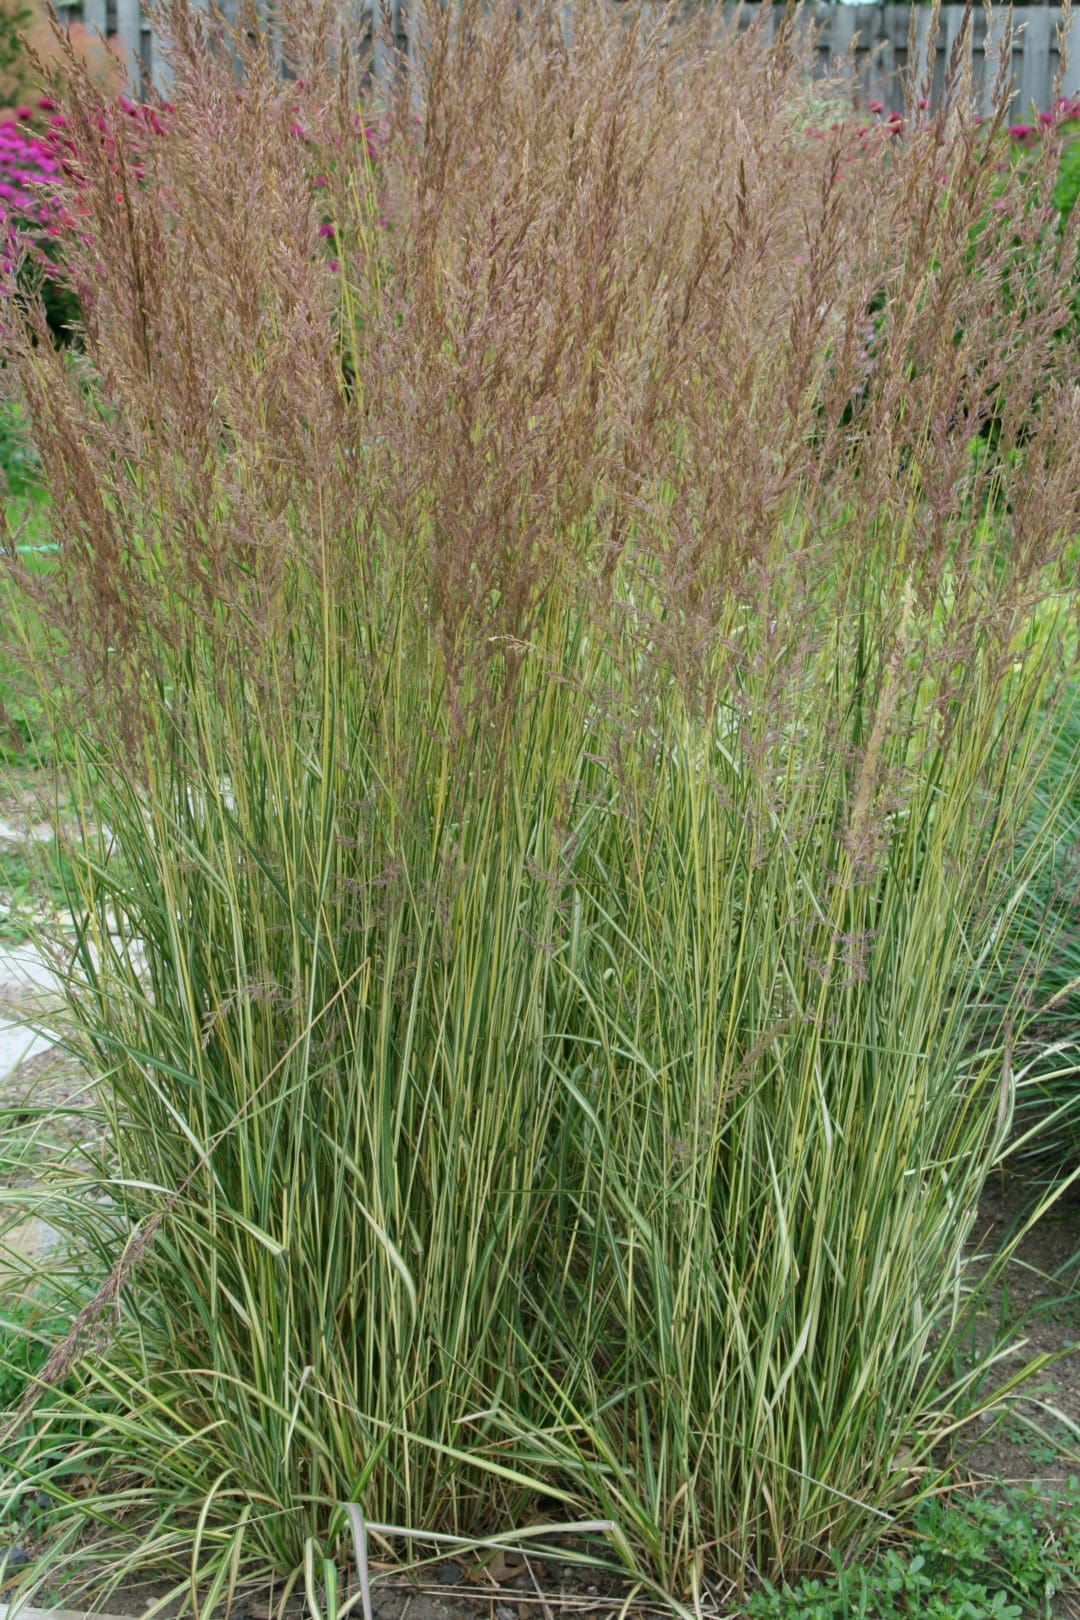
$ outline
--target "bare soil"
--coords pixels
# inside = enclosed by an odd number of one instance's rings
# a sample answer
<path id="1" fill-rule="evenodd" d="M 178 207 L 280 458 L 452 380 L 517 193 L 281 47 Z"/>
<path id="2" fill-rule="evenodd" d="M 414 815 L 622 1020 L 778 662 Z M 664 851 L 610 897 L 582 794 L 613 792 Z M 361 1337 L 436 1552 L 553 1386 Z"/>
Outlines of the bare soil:
<path id="1" fill-rule="evenodd" d="M 1065 1195 L 1024 1235 L 1004 1274 L 997 1299 L 978 1325 L 977 1344 L 981 1350 L 996 1340 L 1016 1345 L 1000 1366 L 1002 1375 L 1043 1355 L 1050 1360 L 1024 1387 L 1023 1397 L 986 1416 L 985 1433 L 963 1459 L 972 1484 L 987 1487 L 1038 1482 L 1049 1491 L 1080 1471 L 1080 1189 L 1079 1185 Z M 1040 1189 L 1018 1181 L 993 1181 L 983 1197 L 976 1235 L 978 1253 L 994 1253 L 1024 1224 Z"/>

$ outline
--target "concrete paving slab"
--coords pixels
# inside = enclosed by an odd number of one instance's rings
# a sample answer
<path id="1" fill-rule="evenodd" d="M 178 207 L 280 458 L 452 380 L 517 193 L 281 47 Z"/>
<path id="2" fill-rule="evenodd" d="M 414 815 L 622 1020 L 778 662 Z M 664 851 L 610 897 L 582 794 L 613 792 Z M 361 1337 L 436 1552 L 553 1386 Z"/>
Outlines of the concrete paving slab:
<path id="1" fill-rule="evenodd" d="M 0 816 L 0 844 L 22 844 L 27 842 L 44 843 L 51 842 L 54 838 L 53 828 L 45 822 L 17 822 Z"/>
<path id="2" fill-rule="evenodd" d="M 24 1265 L 39 1266 L 59 1249 L 61 1239 L 60 1233 L 45 1221 L 35 1215 L 12 1227 L 0 1241 L 0 1282 L 6 1282 L 9 1278 L 19 1275 Z"/>
<path id="3" fill-rule="evenodd" d="M 57 990 L 62 982 L 55 962 L 31 944 L 26 944 L 0 949 L 0 990 L 41 992 Z"/>
<path id="4" fill-rule="evenodd" d="M 20 1607 L 14 1605 L 0 1604 L 0 1620 L 9 1620 L 9 1615 L 14 1620 L 130 1620 L 130 1616 L 126 1617 L 106 1614 L 96 1611 L 75 1611 L 63 1609 L 47 1609 Z"/>
<path id="5" fill-rule="evenodd" d="M 0 1018 L 0 1086 L 22 1065 L 30 1059 L 53 1049 L 55 1042 L 43 1034 L 29 1028 L 24 1024 Z"/>

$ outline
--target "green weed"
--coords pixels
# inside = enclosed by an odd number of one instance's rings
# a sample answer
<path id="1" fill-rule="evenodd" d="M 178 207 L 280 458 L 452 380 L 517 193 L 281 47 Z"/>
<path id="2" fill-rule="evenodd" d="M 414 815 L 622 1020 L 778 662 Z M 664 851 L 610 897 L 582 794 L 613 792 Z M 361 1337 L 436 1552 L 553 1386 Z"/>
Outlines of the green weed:
<path id="1" fill-rule="evenodd" d="M 1001 1502 L 978 1496 L 967 1502 L 934 1500 L 921 1506 L 914 1515 L 909 1545 L 890 1548 L 864 1568 L 838 1568 L 833 1576 L 808 1579 L 781 1590 L 769 1586 L 753 1596 L 746 1612 L 754 1620 L 932 1620 L 1050 1620 L 1056 1594 L 1074 1589 L 1080 1580 L 1080 1484 L 1072 1478 L 1065 1489 L 1043 1493 L 1036 1487 L 1007 1493 Z"/>
<path id="2" fill-rule="evenodd" d="M 44 927 L 54 934 L 58 927 L 67 926 L 66 910 L 74 890 L 74 872 L 69 858 L 62 845 L 52 840 L 15 844 L 0 844 L 0 940 L 7 944 L 21 944 L 34 938 Z"/>

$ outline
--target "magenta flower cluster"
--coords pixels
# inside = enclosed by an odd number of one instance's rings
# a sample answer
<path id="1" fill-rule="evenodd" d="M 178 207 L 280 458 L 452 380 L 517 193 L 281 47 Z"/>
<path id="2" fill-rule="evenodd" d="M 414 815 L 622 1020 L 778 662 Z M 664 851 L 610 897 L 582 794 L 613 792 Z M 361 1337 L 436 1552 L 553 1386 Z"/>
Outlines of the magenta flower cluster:
<path id="1" fill-rule="evenodd" d="M 20 106 L 13 116 L 0 123 L 0 219 L 5 239 L 9 239 L 14 231 L 29 227 L 35 231 L 56 234 L 58 228 L 51 196 L 52 186 L 61 171 L 61 156 L 50 133 L 37 133 L 30 127 L 35 110 Z M 37 106 L 41 112 L 51 112 L 53 104 L 44 97 Z"/>
<path id="2" fill-rule="evenodd" d="M 29 230 L 33 234 L 57 235 L 64 219 L 54 191 L 61 174 L 71 174 L 77 155 L 75 144 L 69 137 L 65 117 L 55 111 L 53 102 L 43 96 L 35 109 L 21 106 L 6 118 L 0 113 L 0 225 L 9 242 L 14 232 Z M 159 134 L 162 128 L 154 109 L 139 108 L 121 98 L 121 111 Z M 104 141 L 113 140 L 104 118 L 98 120 Z M 31 126 L 36 114 L 47 115 L 42 129 Z"/>
<path id="3" fill-rule="evenodd" d="M 87 205 L 80 202 L 80 155 L 66 118 L 45 95 L 35 105 L 0 111 L 0 302 L 13 292 L 18 266 L 30 259 L 48 279 L 61 278 L 60 257 L 52 242 L 78 225 L 73 215 L 85 211 Z M 123 97 L 96 117 L 101 145 L 110 157 L 116 152 L 121 132 L 133 125 L 134 139 L 124 138 L 129 173 L 138 181 L 146 171 L 142 158 L 148 142 L 165 132 L 161 117 L 169 111 L 167 104 L 156 108 L 137 104 Z"/>
<path id="4" fill-rule="evenodd" d="M 333 157 L 335 149 L 339 151 L 346 147 L 358 148 L 362 146 L 369 163 L 377 162 L 383 134 L 376 123 L 368 122 L 359 112 L 352 117 L 350 134 L 344 139 L 336 131 L 327 141 L 301 121 L 300 108 L 294 108 L 289 128 L 290 136 L 311 147 L 323 157 Z M 332 253 L 338 249 L 338 228 L 328 214 L 324 214 L 317 231 Z M 312 183 L 317 190 L 329 188 L 328 174 L 315 174 Z M 330 257 L 325 260 L 328 272 L 337 273 L 341 267 L 338 257 Z M 386 228 L 388 221 L 380 215 L 377 223 L 380 228 Z M 299 80 L 296 88 L 304 89 L 304 80 Z"/>
<path id="5" fill-rule="evenodd" d="M 34 105 L 0 111 L 0 289 L 10 290 L 12 273 L 25 255 L 30 254 L 50 277 L 59 273 L 48 252 L 47 241 L 78 225 L 61 201 L 59 182 L 64 179 L 69 206 L 80 212 L 79 202 L 70 203 L 73 182 L 77 199 L 80 173 L 79 151 L 66 119 L 50 98 L 42 96 Z M 121 95 L 115 105 L 96 117 L 103 148 L 112 155 L 122 138 L 129 172 L 137 181 L 144 177 L 145 165 L 141 158 L 147 144 L 165 133 L 171 106 L 138 104 Z M 379 131 L 356 114 L 348 143 L 362 144 L 369 162 L 378 158 Z M 322 146 L 300 122 L 300 109 L 295 109 L 289 132 L 307 145 Z M 336 247 L 336 227 L 325 214 L 318 232 L 332 252 Z M 315 187 L 327 186 L 326 175 L 315 177 Z M 330 259 L 327 267 L 337 270 L 337 259 Z"/>
<path id="6" fill-rule="evenodd" d="M 1061 123 L 1080 120 L 1080 98 L 1060 97 L 1053 108 L 1039 112 L 1037 123 L 1020 122 L 1010 127 L 1008 132 L 1011 140 L 1028 145 L 1040 133 L 1040 129 L 1054 127 Z"/>
<path id="7" fill-rule="evenodd" d="M 1014 142 L 1028 143 L 1042 131 L 1070 121 L 1080 121 L 1080 98 L 1060 97 L 1052 108 L 1039 112 L 1036 122 L 1019 122 L 1009 127 L 1007 133 Z M 895 110 L 886 113 L 884 103 L 879 100 L 871 100 L 867 105 L 867 112 L 874 116 L 875 122 L 861 127 L 857 130 L 858 138 L 863 139 L 875 133 L 895 134 L 900 132 L 904 123 L 904 114 Z M 828 129 L 810 128 L 805 132 L 813 139 L 823 139 L 829 131 L 838 132 L 845 128 L 840 122 L 833 122 Z M 928 101 L 919 98 L 918 108 L 923 111 L 928 109 Z M 984 120 L 977 118 L 976 123 L 981 124 Z"/>

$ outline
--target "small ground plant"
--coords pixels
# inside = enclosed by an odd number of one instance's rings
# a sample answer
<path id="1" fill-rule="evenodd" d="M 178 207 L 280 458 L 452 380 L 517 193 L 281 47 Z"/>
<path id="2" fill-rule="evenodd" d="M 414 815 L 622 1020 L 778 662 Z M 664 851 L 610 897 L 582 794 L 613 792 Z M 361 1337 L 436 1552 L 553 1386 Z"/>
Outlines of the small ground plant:
<path id="1" fill-rule="evenodd" d="M 58 183 L 72 221 L 62 259 L 82 313 L 78 347 L 55 350 L 41 310 L 12 283 L 7 342 L 52 504 L 55 568 L 6 547 L 13 647 L 65 752 L 76 934 L 66 1036 L 92 1072 L 108 1123 L 108 1280 L 41 1373 L 51 1386 L 78 1362 L 79 1478 L 22 1589 L 63 1574 L 100 1598 L 146 1560 L 203 1608 L 275 1575 L 277 1596 L 336 1583 L 353 1505 L 380 1526 L 469 1538 L 549 1521 L 609 1523 L 612 1561 L 679 1601 L 803 1575 L 860 1549 L 916 1489 L 965 1392 L 945 1377 L 969 1289 L 964 1247 L 988 1169 L 1009 1131 L 1026 998 L 1010 978 L 1016 919 L 1044 849 L 1034 786 L 1057 732 L 1076 596 L 1080 412 L 1067 326 L 1079 220 L 1045 231 L 1056 169 L 1051 130 L 1027 173 L 1001 172 L 1006 85 L 989 130 L 969 110 L 957 57 L 943 103 L 865 141 L 843 124 L 813 140 L 808 50 L 790 24 L 733 35 L 711 10 L 689 20 L 468 0 L 423 9 L 416 62 L 377 104 L 355 87 L 333 9 L 282 9 L 280 32 L 224 38 L 178 3 L 168 140 L 135 146 L 132 122 L 76 74 L 62 113 L 76 154 Z M 46 1490 L 57 1465 L 29 1403 L 4 1442 Z M 87 1215 L 65 1182 L 50 1220 L 87 1242 Z"/>
<path id="2" fill-rule="evenodd" d="M 808 1578 L 782 1591 L 768 1586 L 752 1596 L 746 1613 L 754 1620 L 944 1620 L 1051 1620 L 1056 1595 L 1075 1588 L 1080 1576 L 1080 1491 L 1075 1478 L 1063 1489 L 1042 1491 L 1037 1487 L 1007 1493 L 1001 1502 L 978 1497 L 968 1503 L 929 1501 L 914 1513 L 909 1544 L 904 1549 L 890 1548 L 866 1566 L 838 1569 L 833 1577 Z"/>

